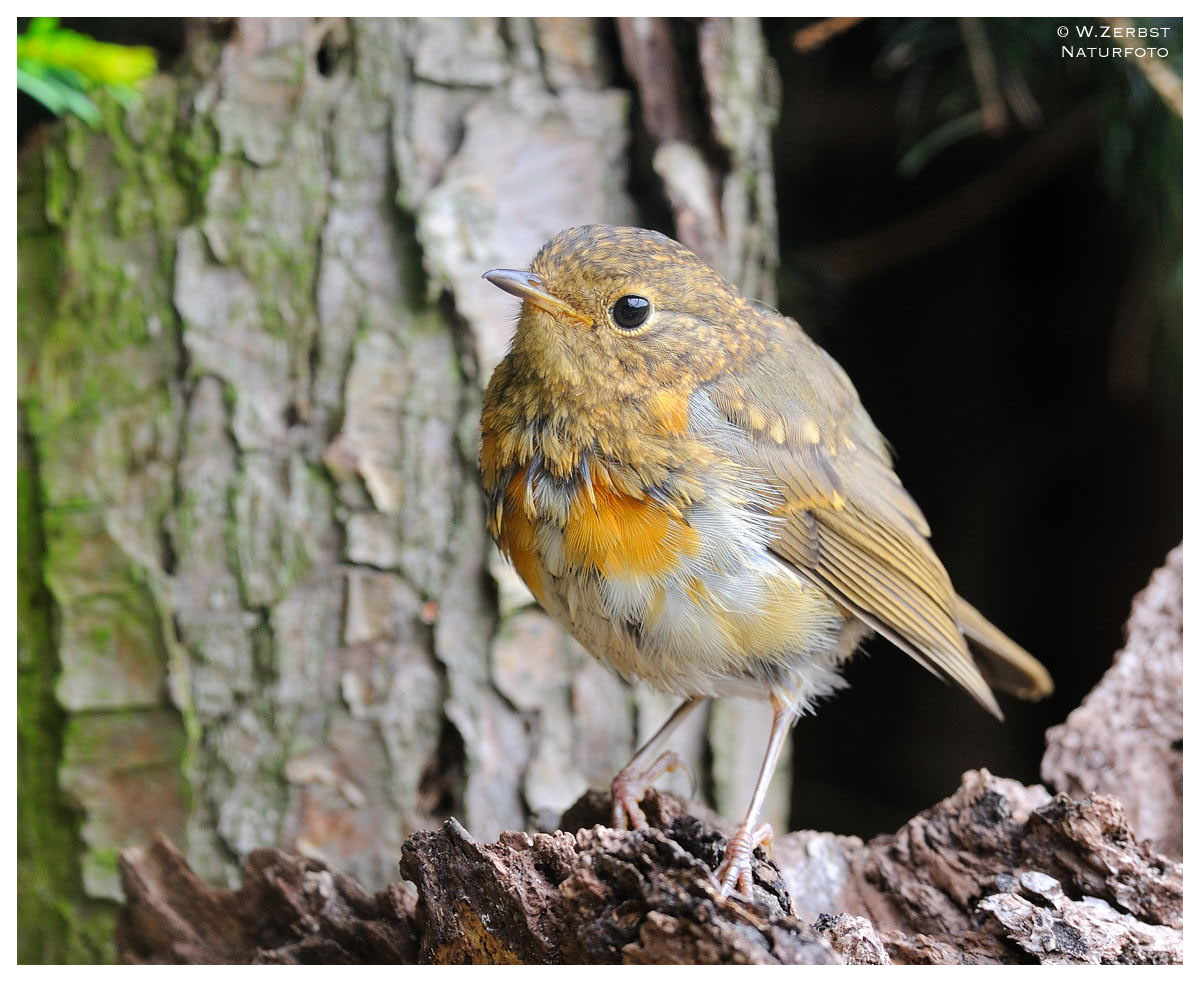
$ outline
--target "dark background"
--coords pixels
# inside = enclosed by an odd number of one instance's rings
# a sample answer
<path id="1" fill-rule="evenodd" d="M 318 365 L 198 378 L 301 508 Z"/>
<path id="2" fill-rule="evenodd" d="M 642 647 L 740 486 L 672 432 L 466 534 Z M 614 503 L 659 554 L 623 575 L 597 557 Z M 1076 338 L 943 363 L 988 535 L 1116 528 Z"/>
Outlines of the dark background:
<path id="1" fill-rule="evenodd" d="M 1004 698 L 1007 723 L 999 724 L 961 693 L 939 683 L 883 640 L 873 640 L 846 672 L 853 686 L 795 727 L 793 825 L 867 836 L 893 829 L 955 788 L 962 771 L 980 766 L 1028 782 L 1037 782 L 1044 730 L 1065 718 L 1109 666 L 1133 595 L 1182 536 L 1181 125 L 1128 63 L 1064 60 L 1054 28 L 1071 20 L 983 20 L 999 68 L 1023 77 L 1043 117 L 1036 126 L 1010 121 L 1002 135 L 975 134 L 945 146 L 911 177 L 901 174 L 900 161 L 941 123 L 978 105 L 956 21 L 867 21 L 802 54 L 792 39 L 810 20 L 770 19 L 763 25 L 782 80 L 782 110 L 775 143 L 781 253 L 778 308 L 797 319 L 846 368 L 877 425 L 897 450 L 899 474 L 930 520 L 935 546 L 961 593 L 1047 665 L 1058 684 L 1054 696 L 1036 706 Z M 184 23 L 178 20 L 77 18 L 62 24 L 104 40 L 156 46 L 165 69 L 182 50 Z M 47 115 L 20 95 L 17 139 Z M 913 217 L 950 200 L 954 221 L 912 222 Z M 1172 29 L 1171 58 L 1182 58 L 1182 21 L 1170 20 Z M 890 228 L 882 248 L 866 249 L 862 237 Z M 652 202 L 642 220 L 662 226 Z"/>
<path id="2" fill-rule="evenodd" d="M 783 107 L 775 144 L 782 262 L 779 308 L 797 319 L 848 371 L 876 424 L 896 449 L 898 473 L 929 519 L 935 546 L 960 592 L 1050 668 L 1058 690 L 1039 705 L 1002 697 L 1007 723 L 997 723 L 961 693 L 939 683 L 885 641 L 874 639 L 846 673 L 853 687 L 795 726 L 793 825 L 869 835 L 891 830 L 956 787 L 961 771 L 976 767 L 1035 783 L 1047 727 L 1062 721 L 1103 674 L 1122 641 L 1130 600 L 1182 536 L 1181 291 L 1178 286 L 1180 166 L 1169 113 L 1153 93 L 1125 94 L 1142 81 L 1126 64 L 1063 62 L 1054 30 L 1063 21 L 983 22 L 990 38 L 1034 63 L 1027 77 L 1045 118 L 1035 132 L 1014 124 L 998 139 L 979 134 L 947 148 L 911 180 L 898 175 L 913 73 L 922 70 L 970 93 L 971 80 L 951 21 L 927 24 L 947 45 L 930 62 L 903 73 L 886 74 L 879 62 L 901 23 L 883 20 L 859 25 L 810 53 L 796 52 L 791 37 L 810 21 L 768 20 L 767 35 L 782 76 Z M 831 269 L 830 246 L 912 216 L 983 177 L 993 182 L 992 215 L 918 254 L 848 278 Z M 1092 115 L 1066 162 L 1048 160 L 1034 187 L 1019 188 L 1008 162 L 1081 107 Z M 1113 164 L 1113 143 L 1131 145 L 1123 166 Z M 914 250 L 921 229 L 896 239 Z"/>

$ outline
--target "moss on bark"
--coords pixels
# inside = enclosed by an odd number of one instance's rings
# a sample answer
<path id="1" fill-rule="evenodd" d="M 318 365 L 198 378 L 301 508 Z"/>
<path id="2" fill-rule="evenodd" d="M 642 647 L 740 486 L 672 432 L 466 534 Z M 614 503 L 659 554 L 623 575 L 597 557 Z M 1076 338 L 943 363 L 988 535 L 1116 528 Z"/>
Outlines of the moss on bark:
<path id="1" fill-rule="evenodd" d="M 18 571 L 17 594 L 18 656 L 17 696 L 18 700 L 18 882 L 18 959 L 20 963 L 91 963 L 112 961 L 115 954 L 112 934 L 117 905 L 85 897 L 79 863 L 79 815 L 68 806 L 58 786 L 56 771 L 62 752 L 63 713 L 53 694 L 58 667 L 54 639 L 53 604 L 42 578 L 43 542 L 35 461 L 22 418 L 18 449 Z"/>

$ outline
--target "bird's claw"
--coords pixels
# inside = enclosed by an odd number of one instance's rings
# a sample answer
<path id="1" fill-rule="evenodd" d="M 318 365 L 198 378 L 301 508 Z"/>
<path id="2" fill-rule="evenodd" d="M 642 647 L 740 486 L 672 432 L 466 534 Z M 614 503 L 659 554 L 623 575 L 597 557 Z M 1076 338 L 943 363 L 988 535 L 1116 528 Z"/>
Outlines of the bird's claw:
<path id="1" fill-rule="evenodd" d="M 743 824 L 728 842 L 723 860 L 714 875 L 722 896 L 728 897 L 736 883 L 738 891 L 745 897 L 752 897 L 753 875 L 753 851 L 759 845 L 770 845 L 773 838 L 773 829 L 768 823 L 753 829 Z"/>
<path id="2" fill-rule="evenodd" d="M 662 753 L 647 769 L 639 771 L 627 768 L 618 773 L 611 783 L 612 805 L 612 828 L 620 830 L 632 829 L 645 830 L 649 825 L 640 804 L 647 792 L 657 779 L 667 773 L 682 769 L 688 773 L 694 790 L 696 783 L 695 776 L 690 767 L 680 756 L 672 751 Z"/>

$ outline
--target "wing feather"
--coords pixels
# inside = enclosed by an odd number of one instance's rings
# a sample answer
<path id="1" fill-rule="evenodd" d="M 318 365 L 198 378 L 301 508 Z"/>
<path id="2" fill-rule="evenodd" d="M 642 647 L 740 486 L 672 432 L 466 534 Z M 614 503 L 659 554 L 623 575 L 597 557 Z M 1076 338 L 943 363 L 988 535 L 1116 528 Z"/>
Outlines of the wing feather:
<path id="1" fill-rule="evenodd" d="M 1002 713 L 969 651 L 958 621 L 958 600 L 946 572 L 926 540 L 929 529 L 920 510 L 896 477 L 886 443 L 870 421 L 845 373 L 795 326 L 761 360 L 748 368 L 736 386 L 719 381 L 709 385 L 706 395 L 731 427 L 724 437 L 738 458 L 749 462 L 773 495 L 769 503 L 780 522 L 770 548 L 803 576 L 821 585 L 856 615 L 936 675 L 958 683 L 995 716 Z M 799 382 L 800 390 L 784 388 L 779 381 Z"/>

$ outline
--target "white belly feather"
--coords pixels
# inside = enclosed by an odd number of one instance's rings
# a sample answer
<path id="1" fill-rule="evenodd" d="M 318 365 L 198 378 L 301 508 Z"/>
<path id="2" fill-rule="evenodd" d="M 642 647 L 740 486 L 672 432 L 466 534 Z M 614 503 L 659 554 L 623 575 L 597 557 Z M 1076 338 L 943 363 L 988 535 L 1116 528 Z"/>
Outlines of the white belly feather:
<path id="1" fill-rule="evenodd" d="M 725 503 L 693 505 L 683 515 L 700 536 L 700 551 L 666 575 L 630 574 L 613 577 L 567 571 L 563 561 L 562 532 L 547 523 L 538 530 L 537 541 L 545 572 L 543 583 L 547 610 L 599 660 L 630 680 L 641 679 L 659 689 L 686 697 L 735 695 L 765 698 L 774 693 L 804 711 L 816 700 L 843 686 L 838 669 L 868 631 L 864 624 L 846 618 L 827 596 L 769 553 L 770 517 Z"/>

